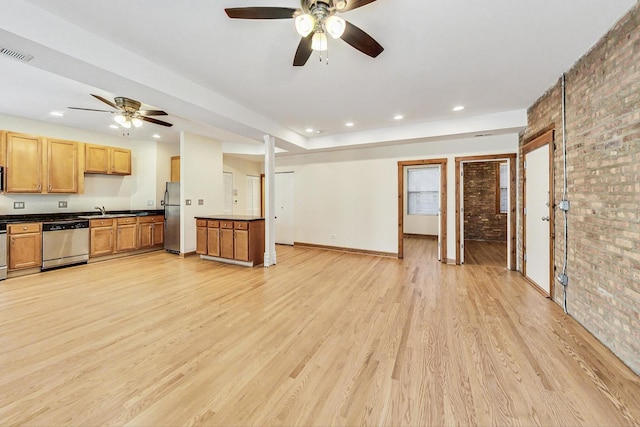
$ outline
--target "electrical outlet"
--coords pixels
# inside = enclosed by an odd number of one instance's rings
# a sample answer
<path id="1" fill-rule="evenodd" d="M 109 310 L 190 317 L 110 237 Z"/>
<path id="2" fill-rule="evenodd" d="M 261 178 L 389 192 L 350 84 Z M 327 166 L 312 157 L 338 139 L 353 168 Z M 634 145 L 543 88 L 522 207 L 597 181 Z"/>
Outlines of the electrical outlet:
<path id="1" fill-rule="evenodd" d="M 188 206 L 192 205 L 191 204 L 191 199 L 186 199 L 185 205 L 186 204 Z"/>
<path id="2" fill-rule="evenodd" d="M 61 208 L 67 208 L 68 204 L 67 205 L 67 201 L 59 201 L 58 203 L 58 207 Z"/>
<path id="3" fill-rule="evenodd" d="M 154 206 L 154 200 L 147 200 L 146 206 L 147 205 L 149 207 Z"/>
<path id="4" fill-rule="evenodd" d="M 198 199 L 198 205 L 204 205 L 204 199 Z"/>
<path id="5" fill-rule="evenodd" d="M 14 209 L 24 209 L 25 207 L 25 202 L 14 202 Z"/>
<path id="6" fill-rule="evenodd" d="M 570 202 L 567 200 L 563 200 L 559 202 L 558 206 L 560 210 L 565 211 L 569 211 L 570 207 Z"/>

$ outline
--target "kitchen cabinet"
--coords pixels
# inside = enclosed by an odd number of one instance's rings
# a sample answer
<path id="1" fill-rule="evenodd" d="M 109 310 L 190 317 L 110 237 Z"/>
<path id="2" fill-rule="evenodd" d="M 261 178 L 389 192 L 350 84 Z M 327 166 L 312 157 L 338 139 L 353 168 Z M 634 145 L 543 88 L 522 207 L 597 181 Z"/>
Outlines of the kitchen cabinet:
<path id="1" fill-rule="evenodd" d="M 233 263 L 248 266 L 259 265 L 263 263 L 264 255 L 264 218 L 244 216 L 227 216 L 215 217 L 196 217 L 197 237 L 197 248 L 196 253 L 200 254 L 201 258 Z"/>
<path id="2" fill-rule="evenodd" d="M 80 172 L 80 157 L 78 151 L 78 143 L 73 141 L 49 140 L 39 137 L 7 132 L 6 137 L 6 193 L 80 193 L 83 187 L 83 176 Z"/>
<path id="3" fill-rule="evenodd" d="M 114 253 L 114 219 L 95 219 L 90 221 L 90 257 L 109 255 Z"/>
<path id="4" fill-rule="evenodd" d="M 208 244 L 207 239 L 207 219 L 196 219 L 196 254 L 203 255 L 207 255 L 207 248 Z"/>
<path id="5" fill-rule="evenodd" d="M 135 217 L 116 218 L 116 253 L 130 251 L 138 249 L 137 228 L 137 218 Z"/>
<path id="6" fill-rule="evenodd" d="M 8 271 L 30 268 L 36 268 L 41 266 L 42 262 L 42 230 L 41 223 L 23 223 L 19 224 L 8 224 L 8 229 L 9 249 L 8 254 L 9 258 L 8 267 Z"/>
<path id="7" fill-rule="evenodd" d="M 79 183 L 79 166 L 78 143 L 70 141 L 52 140 L 47 140 L 47 193 L 78 193 Z"/>
<path id="8" fill-rule="evenodd" d="M 127 175 L 131 175 L 131 151 L 127 149 L 91 144 L 85 144 L 85 173 Z"/>
<path id="9" fill-rule="evenodd" d="M 158 215 L 154 215 L 152 216 L 146 216 L 138 218 L 139 249 L 149 248 L 155 246 L 164 244 L 164 216 Z"/>
<path id="10" fill-rule="evenodd" d="M 220 221 L 214 220 L 207 220 L 207 255 L 213 256 L 217 257 L 220 256 Z"/>
<path id="11" fill-rule="evenodd" d="M 9 132 L 6 136 L 6 187 L 5 191 L 8 193 L 42 193 L 42 171 L 43 167 L 42 150 L 42 138 L 35 136 L 23 135 Z"/>

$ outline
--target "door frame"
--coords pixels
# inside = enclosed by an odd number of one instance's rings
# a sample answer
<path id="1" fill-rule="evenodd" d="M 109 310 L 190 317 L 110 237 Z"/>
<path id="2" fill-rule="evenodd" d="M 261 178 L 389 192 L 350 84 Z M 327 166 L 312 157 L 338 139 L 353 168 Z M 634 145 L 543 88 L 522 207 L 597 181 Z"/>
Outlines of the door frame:
<path id="1" fill-rule="evenodd" d="M 436 159 L 428 159 L 404 161 L 398 161 L 398 258 L 403 260 L 404 254 L 404 180 L 404 168 L 412 166 L 440 165 L 440 246 L 440 263 L 447 263 L 447 170 L 448 158 L 438 158 Z"/>
<path id="2" fill-rule="evenodd" d="M 521 261 L 522 269 L 522 274 L 527 282 L 544 295 L 552 299 L 555 294 L 554 265 L 555 241 L 555 199 L 554 176 L 554 157 L 555 135 L 555 129 L 552 127 L 543 130 L 529 138 L 523 143 L 522 150 L 521 167 L 523 179 L 523 201 L 521 209 L 522 245 Z M 549 230 L 550 234 L 549 239 L 549 296 L 536 284 L 529 279 L 526 274 L 526 262 L 525 258 L 526 250 L 526 218 L 524 212 L 526 205 L 526 184 L 527 174 L 524 165 L 527 154 L 548 144 L 549 160 Z"/>
<path id="3" fill-rule="evenodd" d="M 516 270 L 516 220 L 516 191 L 517 167 L 516 165 L 517 153 L 506 153 L 502 154 L 495 154 L 460 157 L 455 157 L 455 179 L 456 199 L 455 203 L 456 219 L 456 228 L 455 232 L 456 238 L 456 254 L 455 265 L 461 265 L 461 238 L 460 234 L 461 220 L 461 204 L 460 200 L 462 192 L 461 191 L 462 180 L 461 173 L 461 164 L 465 162 L 472 162 L 489 161 L 498 162 L 502 160 L 509 160 L 509 181 L 510 185 L 509 204 L 509 222 L 507 225 L 509 229 L 509 236 L 510 250 L 508 254 L 508 263 L 511 270 Z"/>

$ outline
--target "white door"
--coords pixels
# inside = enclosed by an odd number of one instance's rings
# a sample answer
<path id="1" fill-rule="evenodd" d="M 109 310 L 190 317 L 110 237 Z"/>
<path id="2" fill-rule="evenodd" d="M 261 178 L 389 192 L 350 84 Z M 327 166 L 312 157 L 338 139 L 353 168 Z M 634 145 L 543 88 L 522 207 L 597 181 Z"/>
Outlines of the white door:
<path id="1" fill-rule="evenodd" d="M 550 295 L 550 215 L 549 160 L 549 148 L 547 144 L 526 154 L 524 159 L 525 163 L 525 264 L 526 276 L 546 293 Z"/>
<path id="2" fill-rule="evenodd" d="M 285 173 L 275 173 L 275 204 L 274 208 L 275 220 L 275 241 L 277 244 L 294 245 L 294 172 L 287 172 Z"/>

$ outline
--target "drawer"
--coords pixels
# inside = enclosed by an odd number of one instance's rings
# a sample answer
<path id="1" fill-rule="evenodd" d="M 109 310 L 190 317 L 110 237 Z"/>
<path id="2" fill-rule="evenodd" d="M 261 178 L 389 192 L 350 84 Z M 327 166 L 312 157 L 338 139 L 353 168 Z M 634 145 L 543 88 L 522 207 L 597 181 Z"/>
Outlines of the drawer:
<path id="1" fill-rule="evenodd" d="M 199 227 L 206 227 L 207 225 L 207 220 L 203 219 L 197 219 L 196 222 L 196 226 Z"/>
<path id="2" fill-rule="evenodd" d="M 143 223 L 152 223 L 163 222 L 164 220 L 164 216 L 156 215 L 152 215 L 154 216 L 144 216 L 138 217 L 138 223 L 142 224 Z"/>
<path id="3" fill-rule="evenodd" d="M 90 220 L 90 226 L 91 228 L 113 226 L 113 219 L 92 219 L 94 220 Z"/>
<path id="4" fill-rule="evenodd" d="M 233 221 L 220 221 L 220 228 L 227 229 L 233 229 L 233 225 L 234 225 Z"/>
<path id="5" fill-rule="evenodd" d="M 122 218 L 118 218 L 117 220 L 117 224 L 119 225 L 136 224 L 137 222 L 137 217 L 126 217 Z"/>
<path id="6" fill-rule="evenodd" d="M 8 234 L 12 234 L 36 233 L 41 231 L 41 223 L 25 223 L 21 224 L 8 224 Z"/>
<path id="7" fill-rule="evenodd" d="M 248 230 L 248 222 L 234 222 L 234 229 L 244 230 Z"/>
<path id="8" fill-rule="evenodd" d="M 207 226 L 210 228 L 219 228 L 220 226 L 220 221 L 216 220 L 208 220 L 207 222 Z"/>

